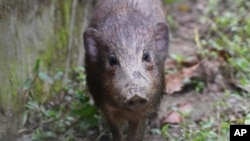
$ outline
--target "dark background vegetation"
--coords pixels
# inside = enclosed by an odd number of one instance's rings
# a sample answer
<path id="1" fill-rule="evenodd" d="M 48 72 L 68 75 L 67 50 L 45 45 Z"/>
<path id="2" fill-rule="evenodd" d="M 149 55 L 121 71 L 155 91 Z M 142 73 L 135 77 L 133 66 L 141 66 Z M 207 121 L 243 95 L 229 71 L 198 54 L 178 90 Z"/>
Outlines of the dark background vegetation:
<path id="1" fill-rule="evenodd" d="M 95 107 L 86 87 L 84 68 L 84 52 L 82 34 L 87 25 L 95 4 L 95 0 L 56 0 L 52 1 L 26 0 L 21 1 L 9 0 L 0 0 L 0 80 L 0 141 L 45 141 L 49 140 L 70 141 L 91 141 L 96 140 L 107 141 L 111 139 L 110 133 L 105 120 Z M 163 0 L 167 21 L 171 29 L 170 48 L 169 56 L 166 62 L 166 78 L 167 86 L 165 95 L 159 110 L 159 117 L 154 121 L 159 127 L 148 125 L 145 137 L 145 141 L 180 141 L 229 140 L 229 124 L 250 124 L 250 53 L 250 1 L 244 0 Z"/>

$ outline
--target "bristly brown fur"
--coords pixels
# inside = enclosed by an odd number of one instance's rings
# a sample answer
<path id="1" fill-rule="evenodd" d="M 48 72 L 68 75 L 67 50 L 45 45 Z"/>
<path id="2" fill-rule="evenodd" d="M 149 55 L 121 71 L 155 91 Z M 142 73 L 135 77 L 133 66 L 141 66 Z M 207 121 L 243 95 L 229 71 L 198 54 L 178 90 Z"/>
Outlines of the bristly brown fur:
<path id="1" fill-rule="evenodd" d="M 113 141 L 123 141 L 122 129 L 121 121 L 127 121 L 129 125 L 127 141 L 142 141 L 145 129 L 145 122 L 149 115 L 156 111 L 165 88 L 164 73 L 164 64 L 167 54 L 169 38 L 168 32 L 168 27 L 165 21 L 165 17 L 160 0 L 99 0 L 89 26 L 84 33 L 85 57 L 85 65 L 87 77 L 87 85 L 97 107 L 99 107 L 106 117 L 113 135 Z"/>

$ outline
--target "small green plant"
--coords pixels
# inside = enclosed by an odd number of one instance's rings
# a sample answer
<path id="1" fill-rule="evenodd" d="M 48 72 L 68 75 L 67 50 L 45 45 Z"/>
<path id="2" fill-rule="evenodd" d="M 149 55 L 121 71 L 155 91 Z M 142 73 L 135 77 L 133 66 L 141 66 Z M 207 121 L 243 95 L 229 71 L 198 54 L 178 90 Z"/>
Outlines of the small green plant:
<path id="1" fill-rule="evenodd" d="M 250 114 L 248 114 L 245 118 L 244 124 L 250 125 Z"/>
<path id="2" fill-rule="evenodd" d="M 170 54 L 170 57 L 177 62 L 178 66 L 179 65 L 185 60 L 184 56 L 183 56 L 179 54 Z"/>
<path id="3" fill-rule="evenodd" d="M 170 125 L 166 124 L 161 128 L 161 135 L 165 138 L 169 138 L 169 135 L 168 130 L 169 126 Z"/>
<path id="4" fill-rule="evenodd" d="M 221 1 L 209 0 L 210 7 L 211 6 L 207 12 L 207 16 L 204 21 L 210 25 L 210 29 L 207 33 L 206 38 L 202 41 L 203 45 L 207 46 L 211 46 L 219 50 L 225 50 L 228 54 L 228 70 L 232 70 L 231 75 L 241 83 L 241 85 L 246 86 L 250 85 L 250 67 L 249 69 L 250 61 L 250 56 L 249 54 L 250 50 L 249 46 L 250 40 L 248 37 L 250 36 L 250 30 L 249 13 L 247 9 L 250 7 L 250 3 L 245 1 L 239 0 L 241 1 L 236 1 L 230 0 L 225 3 L 221 4 Z M 217 11 L 221 9 L 227 9 L 222 12 Z M 225 7 L 226 5 L 230 5 L 229 7 Z M 216 8 L 217 10 L 213 10 Z"/>
<path id="5" fill-rule="evenodd" d="M 85 131 L 90 128 L 95 127 L 99 127 L 100 123 L 102 119 L 98 111 L 95 107 L 90 97 L 87 93 L 86 86 L 86 79 L 83 67 L 78 67 L 75 69 L 71 70 L 72 80 L 71 78 L 65 86 L 62 81 L 63 72 L 58 72 L 53 76 L 50 75 L 44 72 L 40 71 L 40 68 L 42 61 L 38 59 L 34 69 L 34 73 L 32 78 L 27 79 L 24 83 L 22 88 L 24 96 L 26 97 L 26 107 L 23 116 L 22 126 L 32 131 L 32 140 L 39 140 L 54 139 L 60 135 L 63 134 L 64 139 L 72 139 L 74 136 L 74 131 L 72 134 L 72 129 L 77 128 L 78 130 Z M 40 86 L 46 86 L 46 92 L 51 95 L 47 95 L 43 91 L 44 87 Z"/>
<path id="6" fill-rule="evenodd" d="M 204 82 L 203 81 L 195 80 L 191 80 L 191 84 L 195 86 L 195 91 L 198 92 L 202 92 L 204 90 L 205 86 Z"/>
<path id="7" fill-rule="evenodd" d="M 195 91 L 199 93 L 203 91 L 205 88 L 205 83 L 203 81 L 191 78 L 192 79 L 189 78 L 187 78 L 183 80 L 183 84 L 184 83 L 192 87 L 192 89 L 193 87 Z"/>

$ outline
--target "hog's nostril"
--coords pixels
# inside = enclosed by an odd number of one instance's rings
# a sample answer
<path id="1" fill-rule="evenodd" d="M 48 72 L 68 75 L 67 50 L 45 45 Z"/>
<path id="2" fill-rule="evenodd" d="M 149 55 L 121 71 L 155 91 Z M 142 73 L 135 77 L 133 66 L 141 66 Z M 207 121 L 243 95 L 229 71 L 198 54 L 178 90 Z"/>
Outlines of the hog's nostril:
<path id="1" fill-rule="evenodd" d="M 134 101 L 129 101 L 128 100 L 127 105 L 130 106 L 134 105 Z"/>
<path id="2" fill-rule="evenodd" d="M 144 99 L 140 99 L 142 100 L 139 100 L 139 103 L 142 105 L 146 104 L 147 102 L 148 101 Z"/>

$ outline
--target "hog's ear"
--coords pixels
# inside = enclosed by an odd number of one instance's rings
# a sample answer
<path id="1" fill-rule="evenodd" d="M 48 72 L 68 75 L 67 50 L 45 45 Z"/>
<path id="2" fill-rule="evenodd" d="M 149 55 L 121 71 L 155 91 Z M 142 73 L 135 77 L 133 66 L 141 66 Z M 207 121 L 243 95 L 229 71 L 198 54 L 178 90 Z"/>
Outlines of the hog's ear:
<path id="1" fill-rule="evenodd" d="M 163 53 L 167 53 L 168 49 L 169 39 L 169 29 L 167 24 L 165 23 L 158 23 L 156 26 L 155 30 L 155 34 L 154 34 L 156 46 L 156 50 Z"/>
<path id="2" fill-rule="evenodd" d="M 94 61 L 95 60 L 97 60 L 98 54 L 98 48 L 96 40 L 96 37 L 98 32 L 97 30 L 92 28 L 88 28 L 84 33 L 83 38 L 84 40 L 85 54 L 87 57 L 91 57 L 89 58 Z"/>

